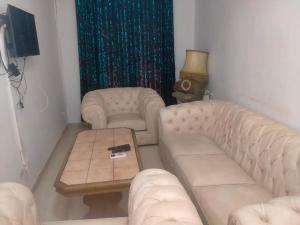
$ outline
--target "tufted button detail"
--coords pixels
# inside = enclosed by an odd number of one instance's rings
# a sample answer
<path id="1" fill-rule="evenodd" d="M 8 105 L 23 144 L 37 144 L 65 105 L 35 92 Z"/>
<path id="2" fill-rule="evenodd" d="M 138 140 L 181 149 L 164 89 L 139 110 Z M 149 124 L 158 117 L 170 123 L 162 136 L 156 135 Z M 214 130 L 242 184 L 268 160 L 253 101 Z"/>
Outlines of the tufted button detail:
<path id="1" fill-rule="evenodd" d="M 261 221 L 265 223 L 269 223 L 269 220 L 267 216 L 265 215 L 261 215 L 260 218 Z"/>
<path id="2" fill-rule="evenodd" d="M 182 122 L 186 122 L 186 119 L 184 118 L 182 118 Z"/>
<path id="3" fill-rule="evenodd" d="M 293 207 L 292 210 L 297 213 L 300 214 L 300 208 L 296 207 Z"/>
<path id="4" fill-rule="evenodd" d="M 168 120 L 168 123 L 171 124 L 173 123 L 173 120 Z"/>

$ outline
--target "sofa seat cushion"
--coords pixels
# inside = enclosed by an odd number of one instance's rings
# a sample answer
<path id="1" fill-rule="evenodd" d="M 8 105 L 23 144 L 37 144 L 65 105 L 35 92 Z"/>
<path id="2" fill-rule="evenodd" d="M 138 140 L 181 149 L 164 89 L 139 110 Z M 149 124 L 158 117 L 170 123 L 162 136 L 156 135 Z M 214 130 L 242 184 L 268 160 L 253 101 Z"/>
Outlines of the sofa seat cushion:
<path id="1" fill-rule="evenodd" d="M 225 152 L 220 149 L 211 139 L 206 136 L 199 134 L 184 134 L 178 135 L 174 134 L 172 135 L 167 135 L 164 139 L 164 144 L 168 149 L 173 156 L 188 155 L 197 155 L 218 154 L 225 154 Z"/>
<path id="2" fill-rule="evenodd" d="M 118 218 L 108 218 L 100 219 L 74 220 L 63 221 L 53 222 L 46 222 L 41 225 L 127 225 L 127 217 L 120 217 Z"/>
<path id="3" fill-rule="evenodd" d="M 176 163 L 178 167 L 178 171 L 185 180 L 192 186 L 206 186 L 210 185 L 231 184 L 254 184 L 254 180 L 242 169 L 238 165 L 237 163 L 230 158 L 225 154 L 220 154 L 216 155 L 205 155 L 197 156 L 199 155 L 183 156 L 179 156 L 175 157 Z"/>
<path id="4" fill-rule="evenodd" d="M 220 185 L 201 187 L 194 187 L 193 191 L 195 198 L 199 205 L 209 225 L 226 225 L 228 220 L 229 215 L 236 210 L 242 207 L 250 204 L 263 203 L 269 201 L 273 197 L 271 193 L 265 189 L 257 185 L 240 184 L 236 185 Z"/>
<path id="5" fill-rule="evenodd" d="M 124 127 L 133 129 L 136 131 L 141 131 L 146 130 L 146 124 L 145 120 L 142 119 L 139 114 L 131 113 L 126 113 L 122 114 L 118 114 L 114 115 L 108 117 L 108 128 L 113 128 Z"/>

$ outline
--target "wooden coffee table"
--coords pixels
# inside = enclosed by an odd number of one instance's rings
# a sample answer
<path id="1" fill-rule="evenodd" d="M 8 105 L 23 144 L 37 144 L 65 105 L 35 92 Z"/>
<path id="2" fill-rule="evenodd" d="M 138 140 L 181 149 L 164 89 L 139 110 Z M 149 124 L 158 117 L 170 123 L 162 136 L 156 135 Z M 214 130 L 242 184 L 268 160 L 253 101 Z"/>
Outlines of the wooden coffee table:
<path id="1" fill-rule="evenodd" d="M 56 191 L 66 196 L 85 196 L 84 202 L 91 207 L 89 204 L 89 199 L 96 199 L 106 201 L 116 195 L 105 195 L 103 194 L 120 193 L 124 191 L 128 191 L 132 180 L 135 176 L 142 168 L 141 158 L 137 147 L 135 134 L 133 130 L 126 128 L 116 128 L 114 129 L 90 130 L 81 132 L 78 134 L 72 149 L 66 158 L 57 177 L 55 184 Z M 130 144 L 132 150 L 127 153 L 127 158 L 110 159 L 110 153 L 107 149 L 113 146 L 122 145 L 125 144 Z M 116 201 L 118 198 L 113 197 Z"/>

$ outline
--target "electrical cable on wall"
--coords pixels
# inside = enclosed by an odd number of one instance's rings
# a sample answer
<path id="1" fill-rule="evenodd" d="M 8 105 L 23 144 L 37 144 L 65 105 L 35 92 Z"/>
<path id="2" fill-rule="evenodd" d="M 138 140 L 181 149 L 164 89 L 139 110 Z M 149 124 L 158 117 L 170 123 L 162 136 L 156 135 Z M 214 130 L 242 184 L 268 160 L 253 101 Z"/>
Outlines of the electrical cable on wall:
<path id="1" fill-rule="evenodd" d="M 18 96 L 17 109 L 23 109 L 24 107 L 24 100 L 27 89 L 28 88 L 26 79 L 25 74 L 26 60 L 25 56 L 23 59 L 23 65 L 21 71 L 18 69 L 19 65 L 16 59 L 14 59 L 14 63 L 9 62 L 12 61 L 7 53 L 6 45 L 2 43 L 2 52 L 0 52 L 0 67 L 2 67 L 4 71 L 0 71 L 0 76 L 7 75 L 10 81 L 10 83 L 11 87 L 15 90 Z M 5 25 L 2 25 L 1 28 L 2 32 L 1 33 L 1 39 L 4 39 Z"/>

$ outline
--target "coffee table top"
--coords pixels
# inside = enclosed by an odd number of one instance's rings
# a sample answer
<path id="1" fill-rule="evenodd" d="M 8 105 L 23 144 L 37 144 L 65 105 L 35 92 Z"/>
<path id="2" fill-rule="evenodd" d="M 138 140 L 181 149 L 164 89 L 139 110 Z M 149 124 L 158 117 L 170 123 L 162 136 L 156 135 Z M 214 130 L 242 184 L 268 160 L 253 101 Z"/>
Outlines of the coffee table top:
<path id="1" fill-rule="evenodd" d="M 131 181 L 142 168 L 141 161 L 137 147 L 135 135 L 133 130 L 126 128 L 117 128 L 113 129 L 89 130 L 81 132 L 78 134 L 72 149 L 64 162 L 56 180 L 55 186 L 57 191 L 65 195 L 89 195 L 93 194 L 117 192 L 128 190 L 130 185 Z M 127 157 L 124 158 L 110 159 L 110 153 L 107 149 L 113 146 L 123 145 L 124 144 L 130 144 L 132 150 L 127 153 Z"/>

